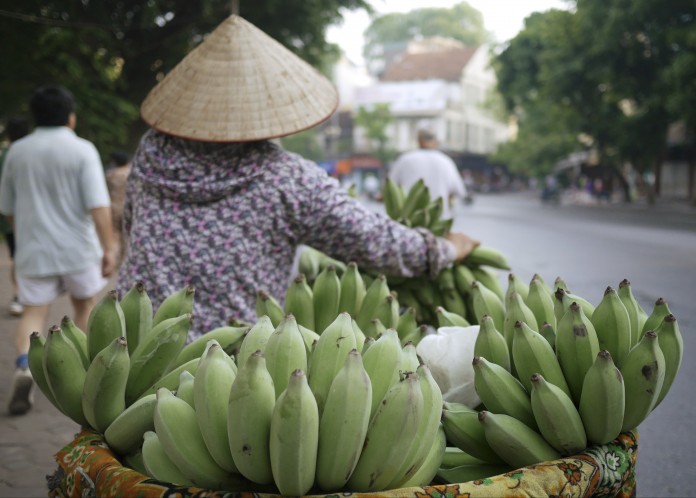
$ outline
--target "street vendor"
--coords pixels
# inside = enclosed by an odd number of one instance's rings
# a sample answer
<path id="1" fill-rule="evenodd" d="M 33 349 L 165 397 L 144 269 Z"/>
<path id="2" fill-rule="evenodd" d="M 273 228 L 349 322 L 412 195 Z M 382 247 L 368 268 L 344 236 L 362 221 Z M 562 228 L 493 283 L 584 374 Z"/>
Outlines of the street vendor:
<path id="1" fill-rule="evenodd" d="M 123 225 L 127 254 L 119 272 L 118 289 L 121 296 L 140 280 L 156 307 L 165 297 L 190 284 L 196 289 L 192 338 L 233 318 L 254 322 L 256 292 L 262 289 L 282 301 L 291 275 L 296 248 L 303 243 L 342 261 L 355 261 L 360 268 L 407 277 L 426 275 L 433 277 L 455 260 L 463 259 L 479 242 L 460 232 L 440 238 L 423 229 L 411 229 L 361 204 L 315 163 L 283 149 L 275 139 L 306 130 L 328 119 L 338 107 L 338 95 L 332 84 L 316 70 L 253 25 L 233 14 L 175 67 L 149 94 L 140 108 L 143 120 L 150 126 L 133 157 L 125 201 Z"/>

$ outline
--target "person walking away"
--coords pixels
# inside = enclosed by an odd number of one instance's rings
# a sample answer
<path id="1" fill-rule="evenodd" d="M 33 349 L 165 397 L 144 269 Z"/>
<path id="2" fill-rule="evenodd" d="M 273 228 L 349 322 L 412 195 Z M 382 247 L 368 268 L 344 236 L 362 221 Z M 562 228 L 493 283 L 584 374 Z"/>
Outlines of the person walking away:
<path id="1" fill-rule="evenodd" d="M 14 222 L 16 241 L 16 271 L 19 295 L 24 311 L 15 332 L 16 366 L 8 409 L 11 415 L 25 414 L 33 406 L 33 383 L 27 360 L 31 332 L 45 330 L 47 316 L 53 301 L 65 292 L 69 293 L 74 311 L 74 321 L 84 332 L 96 296 L 108 282 L 105 278 L 114 273 L 116 256 L 111 224 L 110 203 L 100 156 L 93 144 L 77 136 L 73 130 L 76 122 L 74 98 L 63 86 L 46 86 L 36 90 L 30 101 L 30 108 L 36 127 L 34 131 L 13 145 L 7 155 L 0 190 L 0 211 Z"/>
<path id="2" fill-rule="evenodd" d="M 122 261 L 124 245 L 123 244 L 122 229 L 123 209 L 127 179 L 130 172 L 130 158 L 127 152 L 121 150 L 113 151 L 110 157 L 113 167 L 106 170 L 106 180 L 111 202 L 111 210 L 113 231 L 118 245 L 119 254 L 118 261 Z"/>
<path id="3" fill-rule="evenodd" d="M 418 131 L 417 139 L 419 148 L 402 154 L 397 158 L 390 168 L 389 177 L 397 184 L 407 191 L 421 178 L 429 189 L 431 199 L 436 199 L 440 196 L 443 200 L 443 217 L 447 218 L 452 216 L 452 207 L 456 201 L 466 198 L 466 186 L 453 160 L 438 149 L 439 143 L 435 135 L 428 130 L 422 129 Z"/>
<path id="4" fill-rule="evenodd" d="M 229 16 L 152 89 L 141 106 L 141 116 L 149 126 L 133 156 L 124 209 L 125 258 L 119 270 L 118 289 L 121 294 L 142 281 L 155 308 L 169 295 L 189 285 L 196 289 L 190 340 L 233 319 L 254 322 L 256 293 L 262 289 L 283 303 L 297 247 L 304 244 L 345 262 L 355 261 L 361 269 L 408 277 L 426 275 L 433 278 L 444 268 L 465 256 L 479 243 L 463 233 L 451 233 L 448 239 L 436 237 L 425 229 L 410 229 L 365 206 L 315 163 L 285 149 L 274 139 L 304 131 L 328 119 L 338 107 L 338 93 L 332 84 L 315 69 L 240 16 Z"/>
<path id="5" fill-rule="evenodd" d="M 13 297 L 8 307 L 8 312 L 13 316 L 22 316 L 23 307 L 19 301 L 15 274 L 14 263 L 15 241 L 14 232 L 11 222 L 4 216 L 0 216 L 0 230 L 3 235 L 8 246 L 9 254 L 11 262 L 10 273 L 11 282 L 13 287 Z M 3 150 L 0 156 L 0 180 L 2 176 L 2 170 L 7 152 L 12 143 L 27 135 L 30 129 L 29 121 L 23 117 L 13 117 L 8 120 L 5 126 L 4 133 L 8 143 L 8 147 Z"/>

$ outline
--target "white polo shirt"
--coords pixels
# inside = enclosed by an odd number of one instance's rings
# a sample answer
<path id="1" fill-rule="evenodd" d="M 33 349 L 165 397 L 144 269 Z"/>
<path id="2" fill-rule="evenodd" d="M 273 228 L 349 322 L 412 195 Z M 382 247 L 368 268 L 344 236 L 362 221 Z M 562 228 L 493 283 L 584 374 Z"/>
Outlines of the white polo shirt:
<path id="1" fill-rule="evenodd" d="M 90 142 L 77 136 L 69 127 L 56 127 L 39 127 L 31 134 L 13 143 L 7 153 L 0 186 L 0 213 L 14 216 L 16 245 L 15 266 L 17 274 L 26 277 L 38 277 L 80 272 L 101 263 L 102 251 L 90 212 L 93 208 L 111 206 L 100 157 L 94 145 Z"/>
<path id="2" fill-rule="evenodd" d="M 442 196 L 444 203 L 443 218 L 450 218 L 449 196 L 463 198 L 466 194 L 466 188 L 453 160 L 441 151 L 434 149 L 418 149 L 401 154 L 392 165 L 389 176 L 396 183 L 402 186 L 405 190 L 409 190 L 418 180 L 422 178 L 429 190 L 432 201 Z"/>

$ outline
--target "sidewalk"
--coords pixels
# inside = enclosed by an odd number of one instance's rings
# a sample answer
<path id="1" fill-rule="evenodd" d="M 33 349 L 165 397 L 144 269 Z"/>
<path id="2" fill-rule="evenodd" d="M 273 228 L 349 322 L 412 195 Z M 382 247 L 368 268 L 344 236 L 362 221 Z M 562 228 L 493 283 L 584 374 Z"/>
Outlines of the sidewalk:
<path id="1" fill-rule="evenodd" d="M 2 241 L 0 251 L 0 333 L 5 344 L 0 353 L 0 498 L 29 498 L 47 496 L 48 492 L 45 476 L 53 474 L 57 467 L 54 456 L 57 451 L 70 442 L 79 430 L 79 426 L 55 409 L 39 390 L 35 389 L 35 406 L 26 416 L 15 417 L 9 416 L 7 410 L 15 361 L 14 332 L 19 319 L 7 314 L 7 307 L 12 297 L 12 288 L 10 278 L 10 263 L 6 244 Z M 62 317 L 71 313 L 69 298 L 65 296 L 52 306 L 47 325 L 59 324 Z"/>

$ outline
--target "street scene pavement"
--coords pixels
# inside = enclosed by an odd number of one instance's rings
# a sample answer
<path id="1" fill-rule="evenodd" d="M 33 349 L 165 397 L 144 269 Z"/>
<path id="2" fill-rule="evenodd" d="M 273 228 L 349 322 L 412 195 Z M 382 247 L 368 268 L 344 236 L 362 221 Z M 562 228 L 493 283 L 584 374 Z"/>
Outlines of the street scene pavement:
<path id="1" fill-rule="evenodd" d="M 691 456 L 696 443 L 693 429 L 696 419 L 696 404 L 688 381 L 696 375 L 694 330 L 696 326 L 696 209 L 683 203 L 658 202 L 655 207 L 638 203 L 632 206 L 616 205 L 579 206 L 567 205 L 542 205 L 535 193 L 478 195 L 471 206 L 457 206 L 455 229 L 463 231 L 506 253 L 516 276 L 527 282 L 537 272 L 549 283 L 561 275 L 573 292 L 597 304 L 607 286 L 617 287 L 620 280 L 628 278 L 639 302 L 649 313 L 655 300 L 663 296 L 678 320 L 684 338 L 685 352 L 681 370 L 668 396 L 640 427 L 637 478 L 637 497 L 682 497 L 695 496 L 696 469 Z M 72 440 L 79 427 L 61 414 L 37 390 L 35 407 L 27 416 L 11 417 L 6 413 L 14 362 L 13 334 L 18 320 L 4 311 L 12 297 L 7 249 L 4 243 L 0 249 L 0 329 L 5 344 L 0 353 L 0 460 L 0 497 L 38 497 L 47 495 L 46 477 L 57 468 L 53 454 Z M 47 327 L 58 323 L 63 316 L 70 313 L 69 300 L 65 297 L 52 307 Z M 500 272 L 501 285 L 507 285 L 507 273 Z"/>

